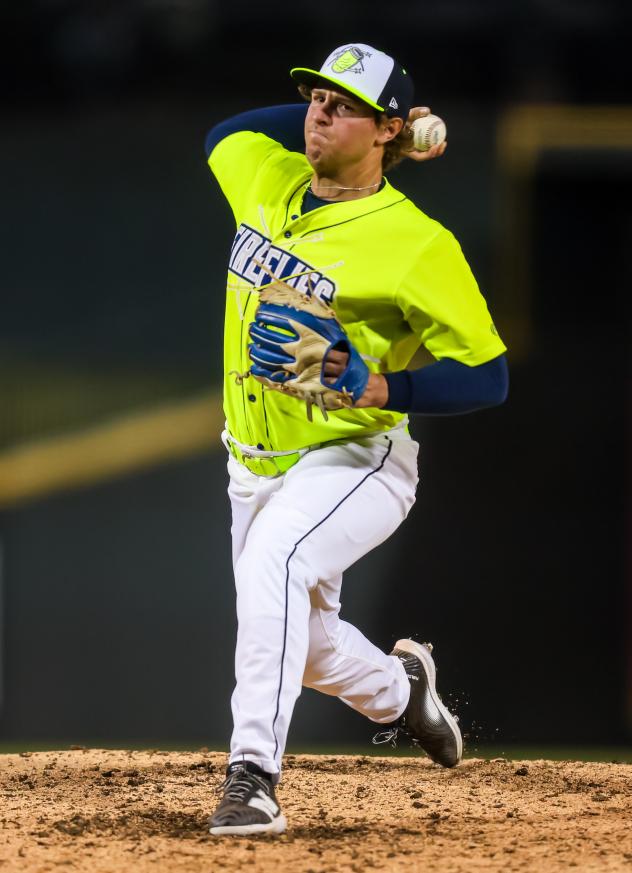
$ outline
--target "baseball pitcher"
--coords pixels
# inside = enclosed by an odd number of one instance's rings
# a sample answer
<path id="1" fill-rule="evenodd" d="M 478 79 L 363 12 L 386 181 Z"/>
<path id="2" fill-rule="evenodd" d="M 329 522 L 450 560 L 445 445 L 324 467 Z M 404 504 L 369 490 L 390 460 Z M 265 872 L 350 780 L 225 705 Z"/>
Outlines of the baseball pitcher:
<path id="1" fill-rule="evenodd" d="M 445 142 L 420 152 L 410 126 L 430 110 L 414 106 L 412 77 L 391 57 L 367 44 L 351 43 L 333 51 L 319 70 L 301 67 L 290 70 L 305 102 L 251 111 L 222 122 L 207 135 L 207 160 L 233 211 L 237 230 L 229 257 L 226 301 L 224 402 L 238 624 L 232 709 L 234 727 L 223 795 L 210 821 L 211 834 L 282 833 L 287 825 L 275 794 L 293 708 L 303 685 L 334 696 L 383 728 L 383 737 L 407 736 L 441 766 L 453 767 L 463 755 L 458 724 L 437 695 L 431 647 L 403 638 L 387 655 L 339 615 L 343 571 L 387 538 L 402 524 L 415 500 L 418 446 L 407 431 L 408 414 L 459 414 L 502 403 L 507 395 L 508 377 L 503 344 L 455 237 L 391 185 L 384 174 L 403 159 L 428 160 L 444 154 Z M 421 344 L 436 360 L 420 370 L 407 368 Z"/>

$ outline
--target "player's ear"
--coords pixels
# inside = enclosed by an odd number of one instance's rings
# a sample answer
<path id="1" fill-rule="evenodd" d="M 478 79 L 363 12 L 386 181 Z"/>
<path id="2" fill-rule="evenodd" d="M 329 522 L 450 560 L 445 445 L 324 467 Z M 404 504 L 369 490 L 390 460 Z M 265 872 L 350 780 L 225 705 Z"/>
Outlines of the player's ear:
<path id="1" fill-rule="evenodd" d="M 378 136 L 376 142 L 377 144 L 382 145 L 394 139 L 400 133 L 404 126 L 404 120 L 400 118 L 390 118 L 384 114 L 378 124 Z"/>

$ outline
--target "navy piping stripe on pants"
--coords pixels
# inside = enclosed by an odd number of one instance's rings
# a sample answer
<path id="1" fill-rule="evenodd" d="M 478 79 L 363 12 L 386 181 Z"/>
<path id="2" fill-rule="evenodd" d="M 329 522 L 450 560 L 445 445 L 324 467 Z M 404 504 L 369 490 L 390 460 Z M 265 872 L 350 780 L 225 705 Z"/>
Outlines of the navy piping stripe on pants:
<path id="1" fill-rule="evenodd" d="M 284 666 L 287 638 L 288 605 L 289 583 L 289 564 L 299 545 L 315 530 L 321 525 L 371 476 L 380 471 L 383 467 L 391 451 L 393 443 L 388 438 L 388 448 L 378 467 L 366 474 L 360 482 L 352 489 L 318 522 L 295 543 L 286 561 L 285 600 L 285 606 L 283 640 L 281 659 L 279 683 L 276 706 L 272 727 L 275 738 L 275 758 L 278 751 L 278 739 L 275 733 L 275 727 L 280 707 L 280 698 L 282 689 Z"/>

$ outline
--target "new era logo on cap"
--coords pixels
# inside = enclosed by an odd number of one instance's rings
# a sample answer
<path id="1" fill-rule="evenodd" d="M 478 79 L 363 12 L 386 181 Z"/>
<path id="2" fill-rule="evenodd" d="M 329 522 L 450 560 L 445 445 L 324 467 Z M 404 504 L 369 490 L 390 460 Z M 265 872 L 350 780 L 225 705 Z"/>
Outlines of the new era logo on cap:
<path id="1" fill-rule="evenodd" d="M 413 84 L 406 72 L 392 57 L 368 45 L 360 43 L 352 43 L 337 48 L 327 58 L 319 71 L 308 68 L 293 68 L 290 73 L 296 81 L 312 86 L 323 80 L 336 84 L 355 95 L 374 108 L 393 116 L 407 118 L 413 99 Z"/>

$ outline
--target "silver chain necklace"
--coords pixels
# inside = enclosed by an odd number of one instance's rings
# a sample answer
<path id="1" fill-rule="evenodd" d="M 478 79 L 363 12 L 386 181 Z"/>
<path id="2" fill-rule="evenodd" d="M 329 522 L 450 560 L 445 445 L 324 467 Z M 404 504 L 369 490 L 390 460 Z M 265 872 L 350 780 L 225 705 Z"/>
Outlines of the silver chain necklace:
<path id="1" fill-rule="evenodd" d="M 319 186 L 319 189 L 326 190 L 353 191 L 359 191 L 371 189 L 376 187 L 380 185 L 382 180 L 378 182 L 368 186 L 356 187 L 351 187 L 339 185 L 333 186 Z M 310 183 L 307 190 L 315 196 L 320 197 L 313 190 Z"/>

